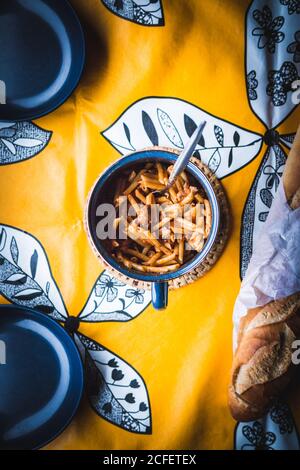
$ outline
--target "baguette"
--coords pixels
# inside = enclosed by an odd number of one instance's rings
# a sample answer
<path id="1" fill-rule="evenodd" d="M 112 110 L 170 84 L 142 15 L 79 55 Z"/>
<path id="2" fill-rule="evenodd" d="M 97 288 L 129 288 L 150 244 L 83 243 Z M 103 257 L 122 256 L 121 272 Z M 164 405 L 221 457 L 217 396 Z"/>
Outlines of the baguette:
<path id="1" fill-rule="evenodd" d="M 285 390 L 291 382 L 297 367 L 292 363 L 293 343 L 296 339 L 300 339 L 300 292 L 281 299 L 273 301 L 262 307 L 250 309 L 240 322 L 238 334 L 237 349 L 234 356 L 229 391 L 229 407 L 233 418 L 239 421 L 251 421 L 262 417 Z M 283 176 L 283 183 L 286 196 L 291 208 L 296 210 L 300 205 L 300 127 L 299 127 L 287 161 Z"/>
<path id="2" fill-rule="evenodd" d="M 251 421 L 263 416 L 282 393 L 291 381 L 296 368 L 292 361 L 292 345 L 295 339 L 300 338 L 300 292 L 282 299 L 271 302 L 265 306 L 248 310 L 247 314 L 240 322 L 238 341 L 238 347 L 233 362 L 231 382 L 229 389 L 229 405 L 232 416 L 239 421 Z"/>

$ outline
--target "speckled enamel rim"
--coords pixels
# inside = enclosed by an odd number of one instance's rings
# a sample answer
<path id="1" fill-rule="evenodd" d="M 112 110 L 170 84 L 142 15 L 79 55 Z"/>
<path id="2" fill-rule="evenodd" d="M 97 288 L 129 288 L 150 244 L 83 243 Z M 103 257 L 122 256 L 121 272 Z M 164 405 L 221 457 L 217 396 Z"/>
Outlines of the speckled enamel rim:
<path id="1" fill-rule="evenodd" d="M 203 250 L 186 263 L 179 269 L 173 272 L 159 275 L 154 275 L 144 274 L 129 270 L 122 266 L 107 252 L 98 239 L 96 235 L 96 228 L 93 223 L 92 210 L 97 201 L 99 191 L 108 180 L 126 167 L 143 162 L 158 160 L 170 164 L 174 163 L 179 152 L 163 147 L 151 147 L 127 155 L 118 160 L 108 167 L 97 179 L 88 197 L 86 208 L 85 221 L 85 225 L 89 239 L 96 254 L 107 264 L 125 276 L 138 280 L 148 282 L 159 282 L 171 280 L 181 276 L 196 268 L 208 254 L 215 242 L 220 223 L 220 210 L 218 201 L 212 186 L 207 178 L 204 174 L 197 166 L 190 162 L 187 166 L 187 171 L 194 176 L 204 189 L 206 193 L 211 206 L 212 214 L 212 224 L 210 234 L 204 246 Z"/>

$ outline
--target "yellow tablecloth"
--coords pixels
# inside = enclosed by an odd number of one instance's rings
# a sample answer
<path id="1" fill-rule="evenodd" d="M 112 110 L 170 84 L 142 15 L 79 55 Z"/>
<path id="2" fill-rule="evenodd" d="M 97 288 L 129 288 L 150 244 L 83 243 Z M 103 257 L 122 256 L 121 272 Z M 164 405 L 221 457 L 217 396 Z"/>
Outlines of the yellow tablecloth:
<path id="1" fill-rule="evenodd" d="M 0 223 L 28 232 L 38 240 L 47 254 L 54 278 L 70 315 L 75 316 L 81 311 L 103 269 L 91 249 L 83 225 L 85 203 L 89 191 L 97 176 L 120 155 L 113 144 L 123 154 L 140 144 L 160 143 L 179 148 L 186 137 L 172 130 L 164 142 L 162 137 L 174 123 L 177 103 L 192 107 L 178 109 L 182 116 L 200 108 L 218 119 L 214 126 L 218 146 L 222 144 L 222 122 L 228 121 L 234 126 L 229 138 L 224 130 L 223 147 L 236 131 L 235 143 L 237 149 L 244 137 L 238 126 L 250 132 L 258 146 L 249 155 L 241 149 L 220 175 L 231 205 L 232 217 L 232 231 L 229 242 L 221 258 L 209 273 L 193 284 L 171 292 L 167 310 L 158 312 L 149 305 L 135 320 L 124 322 L 81 322 L 80 332 L 112 351 L 129 364 L 143 377 L 149 395 L 152 427 L 148 432 L 130 432 L 103 419 L 91 408 L 86 394 L 74 421 L 55 441 L 48 445 L 47 449 L 233 449 L 235 423 L 227 409 L 227 388 L 232 355 L 232 309 L 240 284 L 240 228 L 242 213 L 248 193 L 266 148 L 260 136 L 265 134 L 265 126 L 252 111 L 248 103 L 244 67 L 245 43 L 245 17 L 249 0 L 204 1 L 192 0 L 163 0 L 155 5 L 163 10 L 163 23 L 155 26 L 139 24 L 116 15 L 99 0 L 71 0 L 83 26 L 87 43 L 87 62 L 81 81 L 75 92 L 58 110 L 32 123 L 53 134 L 43 134 L 38 151 L 29 159 L 13 164 L 6 164 L 0 168 L 1 194 Z M 281 134 L 294 133 L 300 116 L 298 107 L 278 128 Z M 132 125 L 135 111 L 140 113 L 144 128 Z M 161 126 L 153 132 L 152 104 Z M 174 109 L 166 98 L 176 98 Z"/>

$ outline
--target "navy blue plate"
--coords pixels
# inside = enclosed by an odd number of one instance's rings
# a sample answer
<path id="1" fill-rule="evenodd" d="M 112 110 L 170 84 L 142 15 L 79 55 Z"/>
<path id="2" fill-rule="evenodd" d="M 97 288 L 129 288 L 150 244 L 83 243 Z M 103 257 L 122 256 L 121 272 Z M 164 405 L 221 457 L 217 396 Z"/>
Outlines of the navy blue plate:
<path id="1" fill-rule="evenodd" d="M 6 102 L 6 104 L 0 104 L 0 120 L 31 120 L 46 114 L 52 111 L 63 103 L 70 95 L 79 81 L 83 68 L 85 56 L 85 45 L 83 32 L 77 16 L 67 0 L 1 0 L 0 5 L 0 103 Z"/>
<path id="2" fill-rule="evenodd" d="M 83 389 L 83 367 L 79 353 L 73 341 L 66 331 L 52 319 L 43 314 L 24 307 L 0 305 L 0 449 L 35 449 L 43 446 L 62 432 L 72 419 L 79 405 Z"/>

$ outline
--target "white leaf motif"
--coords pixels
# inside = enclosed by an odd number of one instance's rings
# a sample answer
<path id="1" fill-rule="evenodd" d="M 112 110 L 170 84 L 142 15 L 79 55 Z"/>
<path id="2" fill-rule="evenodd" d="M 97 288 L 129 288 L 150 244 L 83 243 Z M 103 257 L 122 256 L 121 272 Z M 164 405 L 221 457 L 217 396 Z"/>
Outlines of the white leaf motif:
<path id="1" fill-rule="evenodd" d="M 292 54 L 288 52 L 289 45 L 295 42 L 295 35 L 299 28 L 299 14 L 288 14 L 288 9 L 283 7 L 283 2 L 277 1 L 253 0 L 248 10 L 246 20 L 246 65 L 247 89 L 250 107 L 260 120 L 270 129 L 277 127 L 292 111 L 297 105 L 292 98 L 293 89 L 292 84 L 300 77 L 300 62 L 296 62 Z"/>
<path id="2" fill-rule="evenodd" d="M 157 109 L 157 113 L 159 121 L 163 130 L 168 138 L 172 144 L 179 148 L 183 148 L 183 143 L 181 138 L 175 126 L 170 117 L 169 117 L 167 113 L 160 109 Z"/>
<path id="3" fill-rule="evenodd" d="M 197 149 L 201 159 L 206 164 L 211 163 L 211 167 L 216 170 L 217 176 L 221 178 L 234 172 L 243 167 L 256 157 L 262 145 L 262 136 L 244 129 L 212 115 L 188 102 L 174 98 L 151 97 L 142 99 L 132 104 L 108 129 L 103 132 L 103 136 L 123 155 L 134 149 L 141 149 L 149 146 L 149 136 L 145 130 L 143 123 L 143 116 L 148 115 L 148 121 L 153 124 L 158 141 L 158 145 L 168 147 L 178 148 L 179 144 L 185 145 L 191 134 L 192 129 L 187 128 L 188 123 L 199 123 L 204 120 L 208 121 L 203 133 L 203 141 L 206 146 L 198 145 Z M 216 139 L 215 132 L 216 126 L 222 129 L 224 137 L 222 146 Z M 127 135 L 124 131 L 124 122 L 130 134 L 130 143 L 128 140 Z M 236 146 L 236 136 L 238 132 L 240 138 Z M 158 111 L 163 109 L 163 113 Z"/>
<path id="4" fill-rule="evenodd" d="M 87 388 L 87 393 L 92 406 L 98 414 L 112 423 L 132 432 L 146 434 L 151 433 L 151 418 L 150 405 L 146 386 L 143 379 L 134 368 L 121 358 L 98 343 L 78 333 L 75 336 L 75 341 L 82 355 L 85 365 Z"/>
<path id="5" fill-rule="evenodd" d="M 12 142 L 16 145 L 24 147 L 29 148 L 35 147 L 43 144 L 42 140 L 36 139 L 23 138 L 19 138 Z"/>
<path id="6" fill-rule="evenodd" d="M 38 289 L 25 289 L 18 292 L 14 295 L 14 298 L 18 299 L 23 298 L 21 299 L 25 299 L 25 298 L 29 300 L 31 299 L 39 296 L 42 295 L 42 291 Z"/>
<path id="7" fill-rule="evenodd" d="M 7 234 L 5 229 L 3 228 L 1 228 L 0 235 L 0 253 L 3 250 L 6 244 L 7 238 Z"/>
<path id="8" fill-rule="evenodd" d="M 2 138 L 1 140 L 2 142 L 13 155 L 16 155 L 16 149 L 13 143 L 9 141 L 6 139 Z"/>
<path id="9" fill-rule="evenodd" d="M 80 321 L 91 322 L 97 322 L 116 321 L 125 322 L 133 319 L 145 310 L 150 303 L 151 299 L 151 293 L 142 289 L 134 289 L 113 277 L 106 269 L 101 273 L 94 286 L 85 306 L 79 315 Z M 130 290 L 130 297 L 127 296 Z"/>
<path id="10" fill-rule="evenodd" d="M 50 140 L 52 133 L 41 128 L 32 122 L 26 121 L 20 122 L 0 122 L 0 165 L 15 163 L 28 159 L 36 155 L 44 149 Z"/>
<path id="11" fill-rule="evenodd" d="M 18 274 L 14 274 L 8 277 L 4 282 L 8 282 L 12 283 L 19 282 L 25 279 L 26 279 L 26 275 L 25 275 L 21 273 L 16 273 Z"/>
<path id="12" fill-rule="evenodd" d="M 5 243 L 0 253 L 0 293 L 13 302 L 33 308 L 48 314 L 58 320 L 64 320 L 67 316 L 66 309 L 60 293 L 53 277 L 46 254 L 41 244 L 31 235 L 23 231 L 13 227 L 5 225 L 0 225 L 0 233 Z M 34 254 L 34 279 L 32 275 L 33 252 Z"/>

